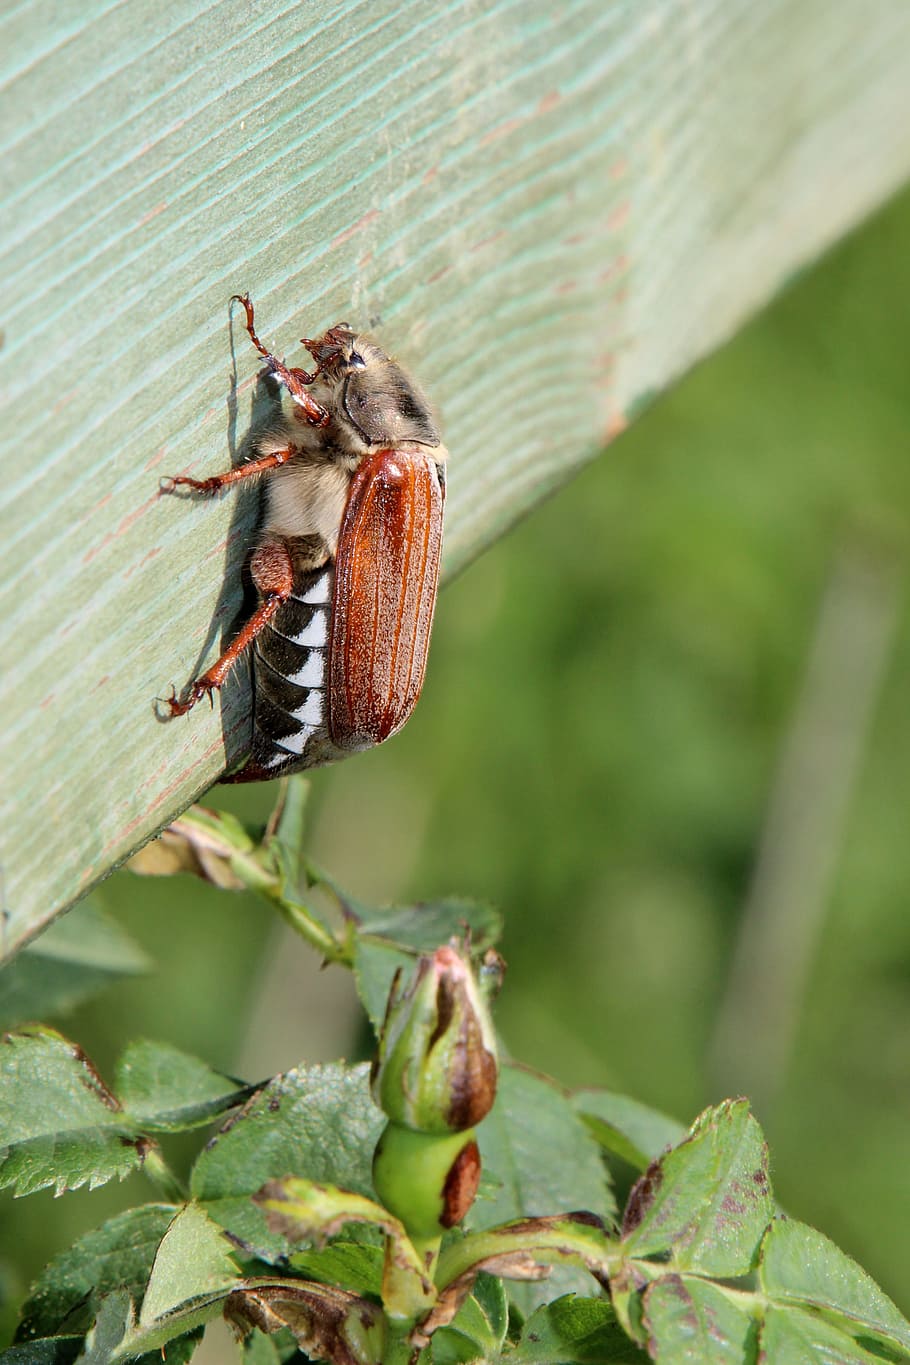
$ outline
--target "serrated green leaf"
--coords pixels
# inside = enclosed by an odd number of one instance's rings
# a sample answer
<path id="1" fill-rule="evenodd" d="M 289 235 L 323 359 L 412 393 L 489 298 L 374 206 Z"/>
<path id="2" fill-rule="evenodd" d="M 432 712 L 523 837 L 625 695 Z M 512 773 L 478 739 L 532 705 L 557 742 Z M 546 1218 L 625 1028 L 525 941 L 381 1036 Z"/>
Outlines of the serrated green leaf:
<path id="1" fill-rule="evenodd" d="M 198 1205 L 192 1203 L 177 1211 L 158 1248 L 139 1315 L 139 1326 L 145 1328 L 197 1298 L 222 1291 L 227 1292 L 240 1277 L 223 1231 L 209 1219 Z"/>
<path id="2" fill-rule="evenodd" d="M 216 1072 L 202 1061 L 168 1044 L 139 1039 L 128 1045 L 117 1065 L 116 1087 L 123 1109 L 147 1131 L 181 1131 L 207 1124 L 215 1115 L 248 1099 L 254 1088 Z"/>
<path id="3" fill-rule="evenodd" d="M 73 1365 L 81 1350 L 83 1341 L 82 1336 L 58 1336 L 12 1346 L 0 1352 L 0 1365 Z"/>
<path id="4" fill-rule="evenodd" d="M 250 1199 L 268 1180 L 296 1176 L 334 1185 L 372 1197 L 371 1165 L 373 1149 L 385 1121 L 369 1095 L 369 1067 L 333 1064 L 295 1069 L 277 1077 L 253 1097 L 201 1153 L 191 1175 L 191 1190 L 211 1217 L 269 1262 L 288 1253 L 286 1239 L 268 1231 L 263 1214 Z"/>
<path id="5" fill-rule="evenodd" d="M 36 1338 L 53 1336 L 65 1325 L 67 1332 L 85 1333 L 95 1319 L 101 1299 L 118 1289 L 126 1289 L 135 1302 L 140 1299 L 147 1283 L 158 1247 L 177 1210 L 171 1205 L 151 1204 L 126 1211 L 81 1237 L 73 1246 L 54 1257 L 37 1278 L 22 1309 L 16 1340 L 26 1343 Z"/>
<path id="6" fill-rule="evenodd" d="M 468 1362 L 481 1361 L 498 1362 L 508 1325 L 508 1302 L 503 1282 L 498 1277 L 482 1272 L 478 1276 L 473 1292 L 461 1306 L 452 1323 L 433 1334 L 431 1352 L 433 1365 L 464 1365 Z"/>
<path id="7" fill-rule="evenodd" d="M 586 1209 L 609 1221 L 615 1212 L 615 1203 L 600 1160 L 598 1148 L 581 1119 L 576 1115 L 567 1096 L 555 1083 L 540 1075 L 508 1062 L 501 1067 L 497 1099 L 492 1112 L 477 1128 L 485 1169 L 499 1181 L 490 1200 L 471 1212 L 470 1227 L 490 1227 L 513 1218 Z"/>
<path id="8" fill-rule="evenodd" d="M 471 1229 L 486 1228 L 520 1217 L 587 1210 L 608 1221 L 614 1216 L 615 1204 L 596 1142 L 562 1090 L 545 1078 L 508 1063 L 501 1067 L 497 1100 L 490 1115 L 478 1126 L 477 1137 L 485 1170 L 501 1182 L 490 1199 L 476 1202 L 467 1221 Z M 544 1286 L 523 1284 L 510 1292 L 523 1311 L 530 1312 L 542 1302 L 566 1292 L 589 1293 L 591 1280 L 581 1271 L 558 1267 Z"/>
<path id="9" fill-rule="evenodd" d="M 745 1100 L 736 1100 L 705 1111 L 694 1124 L 687 1139 L 651 1165 L 632 1190 L 624 1216 L 624 1246 L 630 1257 L 667 1256 L 674 1268 L 721 1276 L 736 1276 L 746 1273 L 756 1264 L 759 1244 L 774 1213 L 768 1170 L 767 1148 L 762 1133 Z"/>
<path id="10" fill-rule="evenodd" d="M 150 960 L 117 922 L 105 915 L 94 901 L 88 899 L 66 916 L 59 919 L 43 934 L 0 970 L 0 1029 L 9 1029 L 19 1024 L 67 1012 L 123 975 L 141 974 L 149 969 Z"/>
<path id="11" fill-rule="evenodd" d="M 848 1256 L 819 1231 L 795 1220 L 776 1218 L 768 1229 L 761 1250 L 759 1281 L 766 1294 L 778 1304 L 789 1302 L 835 1314 L 840 1324 L 859 1337 L 872 1337 L 910 1353 L 910 1324 L 879 1286 Z"/>
<path id="12" fill-rule="evenodd" d="M 454 1324 L 436 1330 L 432 1338 L 430 1350 L 430 1359 L 433 1365 L 478 1365 L 482 1362 L 486 1365 L 494 1365 L 502 1359 L 499 1349 L 484 1348 L 475 1338 L 472 1329 L 472 1325 L 462 1330 Z M 458 1313 L 476 1311 L 473 1298 L 469 1297 Z"/>
<path id="13" fill-rule="evenodd" d="M 518 1343 L 505 1359 L 518 1365 L 582 1365 L 599 1365 L 603 1362 L 641 1362 L 648 1358 L 628 1338 L 617 1323 L 615 1314 L 607 1300 L 567 1295 L 540 1307 L 525 1323 Z"/>
<path id="14" fill-rule="evenodd" d="M 575 1092 L 571 1098 L 573 1107 L 584 1119 L 597 1141 L 603 1148 L 642 1170 L 668 1147 L 676 1145 L 685 1137 L 687 1130 L 684 1124 L 625 1095 L 604 1090 L 588 1089 Z"/>
<path id="15" fill-rule="evenodd" d="M 128 1331 L 132 1321 L 133 1308 L 130 1294 L 125 1290 L 116 1290 L 101 1301 L 96 1321 L 87 1334 L 82 1352 L 78 1358 L 77 1365 L 109 1365 L 114 1356 L 116 1349 Z"/>
<path id="16" fill-rule="evenodd" d="M 648 1335 L 648 1353 L 654 1360 L 671 1365 L 749 1365 L 757 1360 L 757 1323 L 718 1287 L 696 1277 L 673 1274 L 659 1278 L 644 1293 L 644 1325 Z M 779 1365 L 777 1356 L 769 1356 L 767 1361 Z"/>
<path id="17" fill-rule="evenodd" d="M 378 1242 L 336 1240 L 330 1245 L 323 1248 L 296 1252 L 290 1257 L 290 1264 L 305 1277 L 319 1282 L 337 1285 L 359 1295 L 379 1297 L 381 1293 L 384 1255 L 383 1246 Z"/>
<path id="18" fill-rule="evenodd" d="M 882 1365 L 883 1356 L 867 1351 L 849 1335 L 821 1317 L 794 1307 L 783 1308 L 771 1306 L 766 1311 L 759 1338 L 763 1359 L 771 1365 Z"/>
<path id="19" fill-rule="evenodd" d="M 19 1196 L 53 1185 L 58 1193 L 87 1184 L 93 1188 L 115 1177 L 122 1178 L 141 1165 L 148 1146 L 134 1121 L 125 1114 L 82 1050 L 52 1030 L 35 1027 L 4 1035 L 0 1047 L 0 1188 L 11 1185 Z"/>
<path id="20" fill-rule="evenodd" d="M 360 932 L 414 952 L 431 952 L 454 937 L 461 941 L 469 932 L 471 953 L 480 953 L 497 942 L 502 930 L 502 917 L 496 909 L 486 904 L 459 898 L 446 898 L 438 901 L 376 910 L 361 910 Z"/>

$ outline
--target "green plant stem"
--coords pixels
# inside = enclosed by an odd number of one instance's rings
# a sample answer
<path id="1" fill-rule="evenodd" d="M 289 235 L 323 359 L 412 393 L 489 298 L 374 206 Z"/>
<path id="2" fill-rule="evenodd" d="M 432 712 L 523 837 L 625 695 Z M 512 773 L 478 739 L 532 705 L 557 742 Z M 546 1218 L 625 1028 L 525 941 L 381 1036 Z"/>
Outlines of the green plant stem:
<path id="1" fill-rule="evenodd" d="M 440 1256 L 435 1278 L 437 1288 L 441 1290 L 472 1268 L 483 1268 L 486 1262 L 517 1255 L 532 1258 L 540 1264 L 573 1264 L 612 1278 L 623 1258 L 619 1244 L 604 1233 L 574 1222 L 569 1218 L 524 1219 L 513 1225 L 508 1224 L 481 1232 L 468 1234 L 461 1240 L 450 1244 Z M 493 1273 L 509 1274 L 500 1267 Z"/>
<path id="2" fill-rule="evenodd" d="M 264 890 L 260 891 L 279 911 L 288 924 L 328 961 L 350 967 L 353 961 L 352 953 L 348 944 L 342 943 L 313 916 L 305 907 L 282 896 L 278 890 Z"/>
<path id="3" fill-rule="evenodd" d="M 154 1145 L 147 1151 L 143 1165 L 143 1171 L 168 1202 L 183 1203 L 187 1197 L 187 1191 L 166 1162 L 158 1146 Z"/>
<path id="4" fill-rule="evenodd" d="M 387 1332 L 385 1346 L 383 1354 L 383 1365 L 407 1365 L 414 1360 L 414 1348 L 409 1339 L 411 1329 L 387 1319 Z"/>
<path id="5" fill-rule="evenodd" d="M 409 1239 L 401 1231 L 400 1235 L 386 1235 L 382 1285 L 382 1299 L 387 1318 L 395 1330 L 409 1330 L 431 1310 L 436 1301 L 436 1293 L 429 1278 L 424 1272 L 421 1261 Z"/>
<path id="6" fill-rule="evenodd" d="M 435 1275 L 439 1257 L 442 1238 L 441 1234 L 422 1239 L 409 1233 L 414 1248 L 423 1262 L 427 1279 L 432 1281 Z"/>

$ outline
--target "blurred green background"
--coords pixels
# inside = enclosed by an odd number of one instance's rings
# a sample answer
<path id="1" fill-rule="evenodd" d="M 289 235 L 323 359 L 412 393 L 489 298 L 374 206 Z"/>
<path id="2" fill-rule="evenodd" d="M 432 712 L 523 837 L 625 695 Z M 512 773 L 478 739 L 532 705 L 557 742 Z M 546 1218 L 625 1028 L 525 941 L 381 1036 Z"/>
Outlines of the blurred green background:
<path id="1" fill-rule="evenodd" d="M 906 194 L 788 291 L 765 315 L 655 405 L 581 476 L 442 593 L 425 696 L 405 732 L 386 747 L 312 778 L 310 853 L 363 899 L 404 901 L 453 892 L 496 902 L 505 913 L 508 972 L 497 1018 L 512 1055 L 573 1085 L 609 1085 L 688 1119 L 722 1094 L 751 1093 L 770 1140 L 776 1194 L 786 1209 L 829 1233 L 910 1310 L 910 722 L 906 551 L 910 502 L 908 344 L 910 340 L 910 195 Z M 118 873 L 96 897 L 153 956 L 161 971 L 117 985 L 60 1023 L 109 1074 L 123 1043 L 139 1034 L 169 1040 L 236 1074 L 255 1080 L 298 1061 L 356 1054 L 363 1035 L 350 984 L 340 969 L 325 971 L 263 905 L 183 878 L 161 883 Z M 118 1209 L 153 1195 L 139 1176 L 118 1188 L 0 1202 L 0 1281 L 9 1307 L 50 1254 Z M 269 791 L 214 789 L 209 802 L 265 818 Z"/>

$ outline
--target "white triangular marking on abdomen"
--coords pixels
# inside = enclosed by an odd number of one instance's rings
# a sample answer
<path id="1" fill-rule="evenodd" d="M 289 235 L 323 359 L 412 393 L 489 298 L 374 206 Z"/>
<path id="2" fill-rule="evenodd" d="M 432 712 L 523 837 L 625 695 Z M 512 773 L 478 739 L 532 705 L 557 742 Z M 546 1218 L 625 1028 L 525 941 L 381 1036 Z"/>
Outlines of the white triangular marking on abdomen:
<path id="1" fill-rule="evenodd" d="M 303 728 L 297 732 L 272 741 L 278 746 L 288 752 L 301 755 L 307 743 L 312 736 L 313 731 Z"/>
<path id="2" fill-rule="evenodd" d="M 309 623 L 298 635 L 286 637 L 296 644 L 312 648 L 324 647 L 328 640 L 328 613 L 324 611 L 316 611 Z"/>
<path id="3" fill-rule="evenodd" d="M 307 605 L 326 603 L 330 600 L 331 584 L 331 574 L 326 571 L 303 595 L 291 594 L 297 601 Z"/>
<path id="4" fill-rule="evenodd" d="M 310 688 L 319 687 L 325 682 L 325 656 L 321 651 L 313 650 L 308 655 L 302 667 L 295 673 L 290 673 L 286 675 L 288 681 L 297 685 Z"/>
<path id="5" fill-rule="evenodd" d="M 324 710 L 323 705 L 323 693 L 318 689 L 312 689 L 303 704 L 297 709 L 290 713 L 294 718 L 303 724 L 315 728 L 322 723 Z"/>

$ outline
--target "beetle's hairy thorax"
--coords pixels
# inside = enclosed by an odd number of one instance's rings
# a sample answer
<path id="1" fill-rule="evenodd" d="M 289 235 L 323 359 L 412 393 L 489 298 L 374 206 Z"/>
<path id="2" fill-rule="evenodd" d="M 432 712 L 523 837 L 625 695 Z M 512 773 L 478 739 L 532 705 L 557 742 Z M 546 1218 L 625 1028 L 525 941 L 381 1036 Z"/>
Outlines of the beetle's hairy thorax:
<path id="1" fill-rule="evenodd" d="M 351 478 L 358 462 L 341 461 L 329 463 L 308 460 L 305 455 L 295 457 L 273 475 L 268 486 L 266 511 L 263 528 L 266 534 L 289 538 L 317 535 L 325 544 L 327 555 L 335 556 L 337 539 Z"/>
<path id="2" fill-rule="evenodd" d="M 285 394 L 280 424 L 259 443 L 263 454 L 292 447 L 294 454 L 269 480 L 264 532 L 283 536 L 321 535 L 333 557 L 351 479 L 362 459 L 377 449 L 392 448 L 408 452 L 432 449 L 437 463 L 442 464 L 447 456 L 425 397 L 398 365 L 365 338 L 355 338 L 370 358 L 362 373 L 348 371 L 335 378 L 318 377 L 307 393 L 330 414 L 329 426 L 318 428 L 306 421 L 300 408 Z"/>

